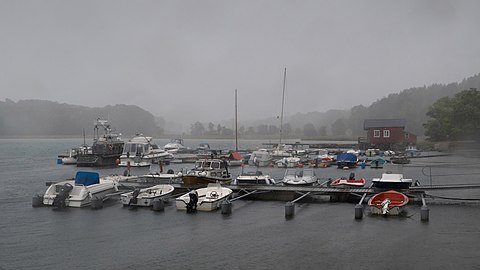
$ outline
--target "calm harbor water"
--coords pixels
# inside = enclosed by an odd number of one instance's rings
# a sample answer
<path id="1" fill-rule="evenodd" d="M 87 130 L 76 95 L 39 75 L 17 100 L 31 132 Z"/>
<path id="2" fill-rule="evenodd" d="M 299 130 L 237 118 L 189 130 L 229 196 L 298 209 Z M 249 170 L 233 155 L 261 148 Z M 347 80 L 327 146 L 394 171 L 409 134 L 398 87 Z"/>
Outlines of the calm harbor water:
<path id="1" fill-rule="evenodd" d="M 420 205 L 408 205 L 408 217 L 376 217 L 367 215 L 360 221 L 354 219 L 354 204 L 325 202 L 297 204 L 294 219 L 284 219 L 285 202 L 238 200 L 233 203 L 232 214 L 227 216 L 217 212 L 188 214 L 176 210 L 174 203 L 167 205 L 164 212 L 156 212 L 142 208 L 125 208 L 116 200 L 110 200 L 103 209 L 69 209 L 55 211 L 48 207 L 32 208 L 31 197 L 46 190 L 45 182 L 72 178 L 79 167 L 56 165 L 56 156 L 65 150 L 81 143 L 81 139 L 2 139 L 0 143 L 0 269 L 294 269 L 480 269 L 480 204 L 474 201 L 429 200 L 430 222 L 420 222 Z M 404 175 L 418 180 L 423 184 L 480 183 L 479 157 L 449 156 L 445 157 L 414 159 L 404 170 Z M 446 197 L 480 199 L 480 190 L 435 191 L 430 194 Z M 332 168 L 317 169 L 317 175 L 323 179 L 347 176 L 349 172 Z M 355 175 L 368 179 L 380 176 L 381 171 L 356 168 Z M 232 141 L 208 141 L 213 148 L 233 148 Z M 87 169 L 97 171 L 102 175 L 123 173 L 123 168 Z M 264 171 L 281 180 L 285 169 L 265 168 Z M 263 141 L 245 141 L 242 148 L 259 146 Z M 170 165 L 175 171 L 192 168 L 191 164 Z M 195 147 L 202 141 L 186 140 L 186 146 Z M 149 168 L 136 168 L 131 173 L 144 174 Z M 168 140 L 156 140 L 160 146 Z M 231 171 L 235 175 L 239 173 L 238 168 Z"/>

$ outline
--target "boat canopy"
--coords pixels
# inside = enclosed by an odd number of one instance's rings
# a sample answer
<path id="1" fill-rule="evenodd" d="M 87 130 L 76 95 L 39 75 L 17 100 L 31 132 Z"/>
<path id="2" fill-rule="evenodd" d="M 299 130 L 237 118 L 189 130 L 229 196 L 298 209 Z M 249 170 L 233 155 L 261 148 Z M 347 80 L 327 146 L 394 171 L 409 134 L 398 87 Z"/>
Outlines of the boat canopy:
<path id="1" fill-rule="evenodd" d="M 240 154 L 241 153 L 236 152 L 232 152 L 230 155 L 230 159 L 237 160 L 242 160 L 242 158 Z"/>
<path id="2" fill-rule="evenodd" d="M 80 171 L 76 173 L 75 180 L 75 185 L 82 185 L 87 186 L 100 183 L 99 182 L 99 174 L 96 172 L 88 172 Z"/>
<path id="3" fill-rule="evenodd" d="M 357 162 L 358 159 L 356 155 L 352 153 L 342 153 L 337 156 L 337 161 L 350 162 Z"/>

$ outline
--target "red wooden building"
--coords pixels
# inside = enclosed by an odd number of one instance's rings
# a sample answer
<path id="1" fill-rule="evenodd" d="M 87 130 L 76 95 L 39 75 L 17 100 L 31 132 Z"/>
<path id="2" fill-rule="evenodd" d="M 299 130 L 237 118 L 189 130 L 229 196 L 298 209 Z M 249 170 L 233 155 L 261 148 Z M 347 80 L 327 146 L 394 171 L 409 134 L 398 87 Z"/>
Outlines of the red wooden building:
<path id="1" fill-rule="evenodd" d="M 384 150 L 393 149 L 405 149 L 405 146 L 410 145 L 415 145 L 417 141 L 417 136 L 409 132 L 405 131 L 406 121 L 405 119 L 368 119 L 364 121 L 364 128 L 367 132 L 367 141 L 370 146 Z"/>

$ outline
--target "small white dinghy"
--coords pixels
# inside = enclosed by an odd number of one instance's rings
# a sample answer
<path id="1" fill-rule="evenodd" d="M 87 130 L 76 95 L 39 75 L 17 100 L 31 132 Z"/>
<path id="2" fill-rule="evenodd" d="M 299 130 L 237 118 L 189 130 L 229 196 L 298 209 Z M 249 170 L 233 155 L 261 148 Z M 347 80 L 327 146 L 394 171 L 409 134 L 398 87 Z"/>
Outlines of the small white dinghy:
<path id="1" fill-rule="evenodd" d="M 157 185 L 147 188 L 140 189 L 136 189 L 133 191 L 121 194 L 121 201 L 124 206 L 148 206 L 146 207 L 152 206 L 155 199 L 168 199 L 174 191 L 174 186 L 166 184 Z"/>
<path id="2" fill-rule="evenodd" d="M 223 187 L 218 183 L 210 183 L 206 188 L 202 188 L 194 190 L 181 196 L 176 199 L 176 204 L 177 210 L 186 210 L 189 212 L 197 210 L 202 211 L 210 211 L 218 209 L 220 207 L 222 202 L 226 201 L 233 191 L 229 188 Z"/>

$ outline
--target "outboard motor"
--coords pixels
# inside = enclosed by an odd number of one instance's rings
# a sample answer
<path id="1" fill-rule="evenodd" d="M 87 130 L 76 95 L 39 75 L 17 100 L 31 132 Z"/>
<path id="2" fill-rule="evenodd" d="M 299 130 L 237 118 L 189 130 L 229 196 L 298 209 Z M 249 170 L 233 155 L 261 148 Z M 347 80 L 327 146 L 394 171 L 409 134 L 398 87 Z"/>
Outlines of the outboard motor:
<path id="1" fill-rule="evenodd" d="M 128 205 L 133 204 L 131 203 L 136 204 L 137 202 L 137 198 L 140 192 L 140 189 L 136 188 L 138 189 L 135 189 L 132 193 L 132 197 L 131 197 Z"/>
<path id="2" fill-rule="evenodd" d="M 174 174 L 174 173 L 173 169 L 169 169 L 167 172 L 167 174 Z"/>
<path id="3" fill-rule="evenodd" d="M 354 180 L 355 178 L 355 173 L 353 172 L 351 172 L 349 176 L 349 180 Z"/>
<path id="4" fill-rule="evenodd" d="M 187 213 L 191 212 L 195 212 L 197 207 L 198 197 L 198 193 L 194 190 L 193 190 L 189 192 L 189 198 L 190 198 L 189 202 L 188 202 L 186 207 Z"/>
<path id="5" fill-rule="evenodd" d="M 73 187 L 70 183 L 67 183 L 63 185 L 57 195 L 54 199 L 53 204 L 53 206 L 60 208 L 64 208 L 66 206 L 65 201 L 69 196 L 69 193 L 72 191 Z"/>

